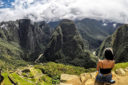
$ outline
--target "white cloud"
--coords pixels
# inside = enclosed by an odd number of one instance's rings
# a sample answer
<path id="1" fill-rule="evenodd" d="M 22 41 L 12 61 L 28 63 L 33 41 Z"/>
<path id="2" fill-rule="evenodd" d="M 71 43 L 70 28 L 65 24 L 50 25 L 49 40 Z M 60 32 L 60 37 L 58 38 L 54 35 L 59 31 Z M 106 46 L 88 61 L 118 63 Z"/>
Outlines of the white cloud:
<path id="1" fill-rule="evenodd" d="M 5 3 L 0 0 L 0 6 L 1 8 L 4 4 Z"/>
<path id="2" fill-rule="evenodd" d="M 103 23 L 103 26 L 107 26 L 107 23 Z"/>
<path id="3" fill-rule="evenodd" d="M 51 21 L 65 18 L 72 19 L 76 19 L 91 18 L 100 19 L 104 20 L 105 19 L 118 22 L 124 23 L 128 23 L 128 0 L 15 0 L 15 2 L 11 4 L 13 4 L 14 8 L 8 8 L 0 9 L 0 21 L 4 21 L 20 19 L 26 17 L 30 18 L 35 21 L 45 20 L 46 21 Z"/>
<path id="4" fill-rule="evenodd" d="M 114 23 L 113 26 L 114 28 L 118 25 Z"/>

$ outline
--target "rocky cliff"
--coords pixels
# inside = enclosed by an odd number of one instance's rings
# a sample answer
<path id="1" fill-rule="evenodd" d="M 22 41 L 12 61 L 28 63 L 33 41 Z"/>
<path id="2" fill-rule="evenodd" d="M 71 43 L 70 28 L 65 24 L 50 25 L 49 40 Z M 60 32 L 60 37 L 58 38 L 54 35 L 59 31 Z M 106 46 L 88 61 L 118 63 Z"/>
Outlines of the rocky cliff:
<path id="1" fill-rule="evenodd" d="M 21 19 L 21 20 L 5 22 L 1 22 L 0 25 L 0 50 L 2 51 L 1 54 L 7 54 L 11 56 L 14 56 L 22 58 L 29 61 L 32 60 L 32 61 L 36 59 L 38 55 L 44 51 L 45 47 L 49 41 L 51 33 L 51 30 L 47 23 L 43 22 L 32 22 L 31 20 L 27 19 Z"/>
<path id="2" fill-rule="evenodd" d="M 83 40 L 76 27 L 73 21 L 69 20 L 62 20 L 53 33 L 49 44 L 44 53 L 44 58 L 45 56 L 46 61 L 52 61 L 71 64 L 78 66 L 92 67 L 95 66 L 95 61 L 94 56 L 92 56 L 89 52 L 85 52 L 85 46 L 86 46 L 83 41 Z"/>
<path id="3" fill-rule="evenodd" d="M 101 45 L 100 47 L 99 54 L 98 56 L 102 56 L 104 48 L 108 47 L 112 47 L 113 49 L 116 61 L 117 62 L 127 62 L 128 60 L 128 25 L 124 25 L 120 27 L 114 32 L 115 33 L 111 36 L 110 36 L 105 40 L 104 41 Z"/>
<path id="4" fill-rule="evenodd" d="M 51 34 L 51 30 L 47 23 L 43 22 L 45 21 L 39 22 L 37 23 L 36 21 L 35 23 L 29 20 L 23 19 L 24 20 L 20 20 L 19 23 L 19 29 L 18 33 L 19 31 L 20 44 L 23 49 L 24 49 L 24 53 L 26 54 L 24 58 L 26 59 L 27 57 L 29 61 L 30 60 L 35 60 L 39 54 L 43 53 L 43 52 L 45 48 L 45 47 L 49 41 Z M 33 58 L 29 58 L 30 56 Z"/>
<path id="5" fill-rule="evenodd" d="M 84 42 L 86 45 L 86 47 L 85 48 L 90 50 L 94 50 L 100 46 L 102 42 L 107 36 L 112 34 L 116 29 L 118 27 L 122 25 L 119 23 L 117 23 L 109 21 L 103 21 L 94 19 L 90 19 L 86 18 L 85 19 L 79 20 L 74 21 L 75 24 L 79 32 L 84 40 Z M 60 21 L 56 21 L 54 22 L 50 22 L 49 25 L 54 28 L 58 25 Z"/>

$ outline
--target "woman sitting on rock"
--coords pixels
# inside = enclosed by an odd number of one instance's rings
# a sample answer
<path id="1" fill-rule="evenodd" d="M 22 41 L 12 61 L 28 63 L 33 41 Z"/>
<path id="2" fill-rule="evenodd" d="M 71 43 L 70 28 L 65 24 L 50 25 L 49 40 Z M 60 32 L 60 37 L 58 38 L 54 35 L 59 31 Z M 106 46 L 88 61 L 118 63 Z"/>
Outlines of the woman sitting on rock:
<path id="1" fill-rule="evenodd" d="M 103 84 L 107 83 L 111 84 L 116 82 L 113 80 L 112 81 L 112 76 L 111 71 L 113 68 L 115 63 L 112 49 L 110 48 L 106 48 L 104 52 L 104 57 L 106 57 L 102 60 L 99 60 L 97 64 L 97 69 L 98 73 L 96 77 L 95 85 L 105 85 Z"/>

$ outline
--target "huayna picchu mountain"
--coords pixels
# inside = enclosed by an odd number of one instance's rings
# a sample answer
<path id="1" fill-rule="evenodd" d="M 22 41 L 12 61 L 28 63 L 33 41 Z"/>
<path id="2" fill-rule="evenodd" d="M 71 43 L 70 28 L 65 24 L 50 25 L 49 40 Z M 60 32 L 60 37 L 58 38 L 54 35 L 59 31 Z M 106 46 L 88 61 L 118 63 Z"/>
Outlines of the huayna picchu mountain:
<path id="1" fill-rule="evenodd" d="M 60 23 L 56 28 L 52 35 L 51 39 L 44 53 L 44 58 L 41 60 L 58 62 L 68 64 L 70 64 L 78 66 L 83 66 L 87 68 L 90 67 L 94 67 L 95 65 L 96 60 L 95 60 L 93 55 L 91 55 L 89 51 L 88 53 L 85 49 L 85 45 L 82 38 L 77 29 L 73 21 L 65 19 L 60 22 Z"/>
<path id="2" fill-rule="evenodd" d="M 110 36 L 105 40 L 104 40 L 99 49 L 99 51 L 98 56 L 102 56 L 103 52 L 103 49 L 107 47 L 112 47 L 114 52 L 116 62 L 128 62 L 128 25 L 124 25 L 122 26 L 121 26 L 116 30 L 112 36 Z"/>
<path id="3" fill-rule="evenodd" d="M 105 20 L 103 21 L 104 20 L 99 20 L 86 18 L 85 19 L 79 20 L 75 20 L 74 22 L 79 32 L 84 40 L 84 42 L 86 45 L 86 47 L 85 48 L 90 50 L 93 51 L 97 49 L 101 44 L 104 39 L 108 36 L 112 34 L 116 29 L 118 27 L 122 25 L 123 24 L 118 23 Z M 54 22 L 50 22 L 49 25 L 53 28 L 54 28 L 58 25 L 60 21 L 56 21 Z"/>
<path id="4" fill-rule="evenodd" d="M 0 55 L 3 56 L 7 55 L 11 56 L 15 56 L 15 58 L 22 59 L 30 61 L 34 61 L 38 56 L 39 54 L 43 53 L 43 52 L 45 48 L 45 47 L 49 41 L 51 34 L 51 29 L 48 25 L 48 24 L 43 21 L 41 22 L 32 22 L 31 20 L 27 19 L 22 19 L 20 20 L 15 21 L 1 22 L 0 25 L 0 51 L 1 51 Z M 2 58 L 1 56 L 0 58 Z M 5 56 L 4 58 L 6 58 Z"/>

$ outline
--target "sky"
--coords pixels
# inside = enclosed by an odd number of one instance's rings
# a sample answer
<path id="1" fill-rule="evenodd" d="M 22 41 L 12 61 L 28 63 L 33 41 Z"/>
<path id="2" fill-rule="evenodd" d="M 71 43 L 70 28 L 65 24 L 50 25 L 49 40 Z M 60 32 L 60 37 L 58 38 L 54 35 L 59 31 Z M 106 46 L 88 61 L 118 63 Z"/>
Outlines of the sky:
<path id="1" fill-rule="evenodd" d="M 96 19 L 101 20 L 109 20 L 114 22 L 125 23 L 127 24 L 128 22 L 128 0 L 0 0 L 0 21 L 6 21 L 15 20 L 19 19 L 28 18 L 34 21 L 56 21 L 62 19 L 80 20 L 86 18 Z"/>

